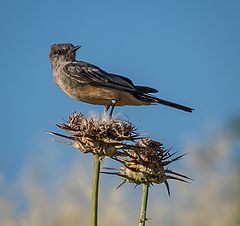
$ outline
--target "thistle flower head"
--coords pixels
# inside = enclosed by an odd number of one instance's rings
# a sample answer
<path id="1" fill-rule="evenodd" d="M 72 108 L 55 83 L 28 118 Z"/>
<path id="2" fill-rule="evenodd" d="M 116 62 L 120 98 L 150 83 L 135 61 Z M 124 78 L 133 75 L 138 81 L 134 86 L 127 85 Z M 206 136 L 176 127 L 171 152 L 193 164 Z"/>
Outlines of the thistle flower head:
<path id="1" fill-rule="evenodd" d="M 61 124 L 56 126 L 68 133 L 68 135 L 64 135 L 52 132 L 51 134 L 66 138 L 72 140 L 71 142 L 67 142 L 61 141 L 60 142 L 69 144 L 76 148 L 84 153 L 90 153 L 97 154 L 101 156 L 114 156 L 117 154 L 117 150 L 124 146 L 123 141 L 130 141 L 134 140 L 137 136 L 136 130 L 134 126 L 130 122 L 122 120 L 115 118 L 111 118 L 105 115 L 93 115 L 89 117 L 84 116 L 82 113 L 75 112 L 71 115 L 70 115 L 66 123 Z"/>
<path id="2" fill-rule="evenodd" d="M 61 141 L 57 140 L 62 143 L 69 144 L 84 153 L 89 153 L 96 154 L 102 157 L 108 156 L 124 165 L 118 169 L 112 168 L 106 168 L 114 171 L 101 172 L 104 173 L 118 175 L 128 182 L 137 184 L 145 183 L 151 185 L 164 183 L 166 185 L 169 195 L 170 193 L 168 180 L 172 179 L 185 182 L 188 182 L 189 178 L 179 173 L 173 171 L 168 168 L 169 164 L 182 158 L 185 154 L 175 157 L 173 157 L 175 153 L 171 154 L 170 151 L 164 148 L 162 143 L 146 138 L 142 138 L 132 123 L 116 118 L 111 118 L 105 115 L 92 115 L 87 117 L 80 113 L 73 112 L 68 118 L 67 122 L 57 125 L 61 129 L 65 131 L 67 135 L 51 132 L 50 134 L 68 139 L 71 142 Z"/>
<path id="3" fill-rule="evenodd" d="M 159 141 L 154 141 L 148 138 L 143 138 L 135 145 L 131 146 L 125 151 L 126 155 L 124 156 L 116 157 L 115 159 L 125 165 L 117 170 L 113 168 L 110 168 L 115 171 L 102 172 L 108 174 L 114 174 L 124 178 L 125 183 L 127 181 L 131 183 L 140 184 L 144 183 L 152 185 L 164 183 L 166 186 L 169 195 L 170 195 L 170 191 L 168 183 L 168 179 L 172 179 L 182 181 L 187 183 L 189 178 L 179 173 L 173 171 L 167 168 L 169 164 L 182 158 L 185 155 L 181 155 L 174 158 L 170 158 L 176 153 L 170 154 L 170 150 L 164 149 L 163 145 Z M 107 168 L 105 169 L 111 169 Z"/>

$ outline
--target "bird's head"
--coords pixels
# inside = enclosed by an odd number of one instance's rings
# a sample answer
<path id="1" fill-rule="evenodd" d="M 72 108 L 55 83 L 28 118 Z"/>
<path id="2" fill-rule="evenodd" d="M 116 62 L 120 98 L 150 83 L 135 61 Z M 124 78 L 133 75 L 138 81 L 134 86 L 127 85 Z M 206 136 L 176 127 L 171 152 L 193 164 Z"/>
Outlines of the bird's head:
<path id="1" fill-rule="evenodd" d="M 69 43 L 63 43 L 61 44 L 54 44 L 51 46 L 51 50 L 49 56 L 50 59 L 52 63 L 62 62 L 67 61 L 75 61 L 76 59 L 76 51 L 82 46 L 75 46 Z"/>

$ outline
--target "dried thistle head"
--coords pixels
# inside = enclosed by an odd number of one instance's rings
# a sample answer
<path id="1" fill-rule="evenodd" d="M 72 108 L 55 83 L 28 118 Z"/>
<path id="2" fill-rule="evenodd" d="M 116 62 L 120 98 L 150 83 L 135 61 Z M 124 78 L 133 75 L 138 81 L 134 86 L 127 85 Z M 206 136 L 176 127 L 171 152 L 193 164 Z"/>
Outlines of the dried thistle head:
<path id="1" fill-rule="evenodd" d="M 70 115 L 66 123 L 61 124 L 56 126 L 68 133 L 68 135 L 64 135 L 57 133 L 51 132 L 50 134 L 56 135 L 62 137 L 72 140 L 71 142 L 60 141 L 60 142 L 72 145 L 74 147 L 84 153 L 90 153 L 97 154 L 100 156 L 115 156 L 119 150 L 124 146 L 124 141 L 132 141 L 136 139 L 138 135 L 134 126 L 130 122 L 107 116 L 108 115 L 93 115 L 89 117 L 84 116 L 82 113 L 75 112 L 71 115 Z"/>
<path id="2" fill-rule="evenodd" d="M 181 155 L 174 158 L 170 158 L 176 153 L 170 154 L 170 150 L 164 149 L 162 144 L 158 141 L 154 141 L 148 138 L 143 138 L 135 145 L 131 146 L 125 151 L 126 155 L 124 156 L 114 158 L 123 164 L 123 167 L 117 169 L 111 168 L 104 168 L 107 169 L 113 170 L 115 171 L 102 172 L 108 174 L 114 174 L 119 176 L 123 178 L 125 182 L 127 181 L 131 183 L 139 184 L 144 183 L 152 185 L 164 183 L 167 189 L 169 195 L 170 195 L 170 191 L 168 183 L 168 179 L 172 179 L 180 181 L 187 182 L 190 178 L 183 175 L 179 173 L 173 171 L 167 168 L 169 164 L 182 158 L 185 155 Z"/>
<path id="3" fill-rule="evenodd" d="M 112 158 L 122 163 L 123 167 L 119 168 L 118 170 L 110 168 L 115 171 L 102 172 L 109 174 L 114 174 L 122 177 L 126 181 L 137 184 L 146 183 L 151 185 L 164 183 L 166 185 L 169 195 L 170 193 L 168 180 L 171 179 L 187 182 L 190 178 L 168 169 L 169 164 L 182 158 L 185 154 L 172 158 L 175 153 L 171 154 L 169 150 L 165 149 L 161 143 L 147 138 L 142 138 L 132 123 L 105 115 L 94 115 L 87 117 L 80 113 L 73 112 L 75 113 L 71 114 L 66 122 L 57 126 L 68 134 L 67 135 L 51 132 L 50 134 L 65 138 L 71 140 L 70 142 L 60 141 L 59 142 L 72 145 L 75 148 L 84 153 L 90 153 L 97 154 L 102 157 L 107 156 Z"/>

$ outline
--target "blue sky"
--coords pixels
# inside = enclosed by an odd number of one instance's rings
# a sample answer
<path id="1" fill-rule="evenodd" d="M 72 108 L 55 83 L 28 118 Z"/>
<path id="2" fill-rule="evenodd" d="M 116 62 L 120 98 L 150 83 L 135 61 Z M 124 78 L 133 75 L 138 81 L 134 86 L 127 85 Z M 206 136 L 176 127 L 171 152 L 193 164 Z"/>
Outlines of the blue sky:
<path id="1" fill-rule="evenodd" d="M 168 147 L 173 146 L 175 150 L 180 150 L 186 140 L 192 138 L 202 139 L 207 135 L 206 131 L 212 128 L 217 128 L 226 122 L 230 118 L 239 115 L 240 111 L 239 97 L 240 71 L 240 1 L 177 1 L 71 1 L 24 1 L 2 0 L 0 9 L 1 45 L 0 59 L 1 63 L 1 79 L 0 88 L 2 104 L 0 113 L 1 119 L 1 145 L 0 172 L 8 178 L 15 178 L 24 165 L 35 156 L 39 165 L 45 164 L 43 155 L 54 155 L 49 153 L 49 149 L 65 150 L 70 148 L 49 141 L 49 136 L 43 131 L 56 129 L 53 123 L 60 122 L 75 110 L 80 111 L 87 114 L 90 110 L 102 111 L 102 107 L 98 107 L 78 102 L 69 98 L 53 84 L 51 69 L 48 56 L 51 43 L 68 42 L 83 45 L 76 57 L 97 65 L 107 71 L 127 76 L 133 80 L 135 84 L 152 86 L 160 90 L 157 96 L 191 106 L 197 110 L 191 114 L 182 112 L 162 106 L 117 108 L 115 112 L 121 112 L 125 114 L 145 133 L 164 142 Z M 62 161 L 71 162 L 74 158 L 79 157 L 77 152 L 62 152 Z"/>

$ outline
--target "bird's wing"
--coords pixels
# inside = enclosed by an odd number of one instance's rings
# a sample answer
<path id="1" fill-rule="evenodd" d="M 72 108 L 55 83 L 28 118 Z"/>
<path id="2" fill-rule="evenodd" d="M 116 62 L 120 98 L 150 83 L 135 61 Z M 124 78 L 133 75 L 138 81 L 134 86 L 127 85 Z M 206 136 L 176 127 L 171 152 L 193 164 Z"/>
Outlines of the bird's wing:
<path id="1" fill-rule="evenodd" d="M 67 75 L 73 79 L 74 79 L 80 83 L 85 84 L 90 84 L 103 86 L 111 88 L 115 88 L 125 90 L 132 91 L 136 91 L 136 89 L 134 85 L 131 80 L 125 77 L 118 75 L 111 74 L 104 71 L 96 66 L 83 62 L 79 61 L 77 62 L 70 63 L 66 65 L 65 65 L 63 69 L 66 74 Z"/>

